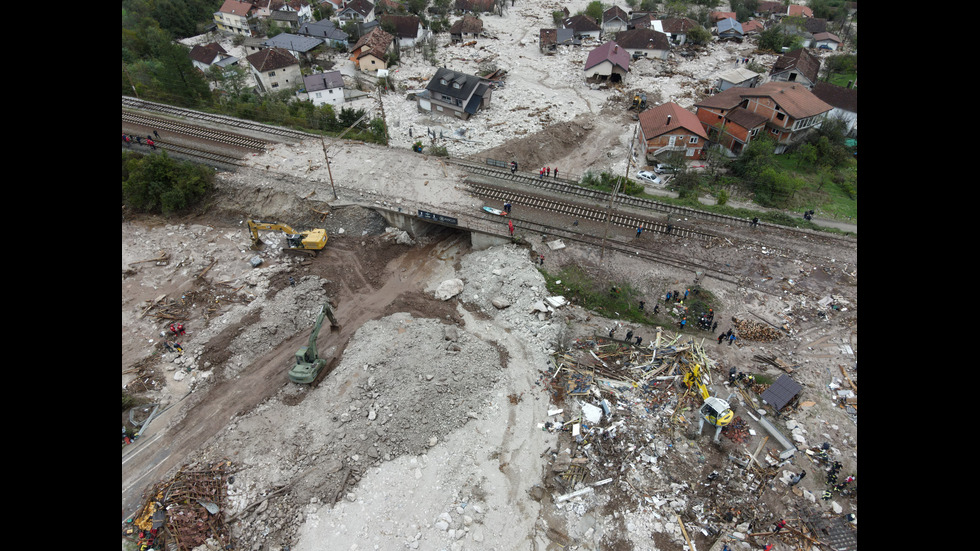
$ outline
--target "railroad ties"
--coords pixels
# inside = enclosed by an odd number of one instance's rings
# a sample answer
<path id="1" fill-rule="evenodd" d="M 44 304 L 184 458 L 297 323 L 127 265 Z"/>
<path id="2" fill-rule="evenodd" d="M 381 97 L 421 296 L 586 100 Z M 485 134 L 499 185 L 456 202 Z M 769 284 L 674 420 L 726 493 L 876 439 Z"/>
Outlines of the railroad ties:
<path id="1" fill-rule="evenodd" d="M 316 135 L 296 130 L 269 125 L 232 117 L 213 114 L 152 102 L 131 97 L 122 96 L 122 105 L 124 109 L 134 109 L 149 112 L 153 112 L 206 122 L 221 124 L 230 127 L 298 140 L 305 140 L 317 137 Z M 269 142 L 264 140 L 260 149 L 264 149 L 264 144 Z"/>

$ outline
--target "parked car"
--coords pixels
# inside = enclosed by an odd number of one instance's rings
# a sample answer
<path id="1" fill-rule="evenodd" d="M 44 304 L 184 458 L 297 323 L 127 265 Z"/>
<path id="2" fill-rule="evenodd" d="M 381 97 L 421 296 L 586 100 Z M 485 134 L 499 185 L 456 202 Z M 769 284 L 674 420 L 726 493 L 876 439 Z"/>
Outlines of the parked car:
<path id="1" fill-rule="evenodd" d="M 672 174 L 677 172 L 677 169 L 675 167 L 661 163 L 659 163 L 654 166 L 654 172 L 658 174 Z"/>
<path id="2" fill-rule="evenodd" d="M 647 183 L 658 185 L 662 185 L 663 182 L 657 175 L 650 171 L 641 170 L 637 174 L 636 178 L 641 181 Z"/>

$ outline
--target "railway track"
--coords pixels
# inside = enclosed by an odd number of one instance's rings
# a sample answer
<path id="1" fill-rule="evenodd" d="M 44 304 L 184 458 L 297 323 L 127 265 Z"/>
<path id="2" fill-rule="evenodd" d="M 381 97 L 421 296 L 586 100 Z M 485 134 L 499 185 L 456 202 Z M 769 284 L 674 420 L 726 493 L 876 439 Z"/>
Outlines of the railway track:
<path id="1" fill-rule="evenodd" d="M 469 160 L 451 159 L 451 161 L 471 173 L 500 181 L 503 185 L 515 184 L 571 198 L 578 198 L 608 206 L 612 193 L 583 187 L 569 181 L 551 178 L 542 178 L 526 173 L 511 173 L 509 169 Z M 637 211 L 648 211 L 701 220 L 734 227 L 749 228 L 753 222 L 749 219 L 717 214 L 692 208 L 672 205 L 648 199 L 617 194 L 614 204 L 616 209 L 628 207 Z M 856 238 L 783 226 L 760 223 L 759 226 L 788 235 L 799 237 L 805 236 L 809 239 L 837 246 L 856 247 Z M 649 220 L 643 226 L 654 228 L 654 224 L 660 224 L 659 230 L 664 230 L 664 224 Z M 644 219 L 637 214 L 632 227 L 637 227 L 637 222 Z M 713 237 L 718 235 L 704 233 Z"/>
<path id="2" fill-rule="evenodd" d="M 239 157 L 221 154 L 210 150 L 184 146 L 175 144 L 164 140 L 155 140 L 158 149 L 166 151 L 173 156 L 178 156 L 187 158 L 213 166 L 220 166 L 241 167 L 246 166 L 245 160 Z M 151 147 L 135 145 L 128 149 L 135 151 L 152 152 Z"/>
<path id="3" fill-rule="evenodd" d="M 518 191 L 486 184 L 467 182 L 471 190 L 477 195 L 490 200 L 517 203 L 523 206 L 541 209 L 555 214 L 571 216 L 577 219 L 606 222 L 608 209 L 581 205 L 576 203 Z M 713 234 L 688 228 L 679 227 L 634 215 L 620 212 L 613 212 L 608 216 L 609 223 L 624 228 L 635 229 L 642 226 L 645 230 L 672 234 L 677 236 L 705 241 L 711 241 L 719 237 Z"/>
<path id="4" fill-rule="evenodd" d="M 191 124 L 176 122 L 170 120 L 137 113 L 128 112 L 124 110 L 122 114 L 122 122 L 159 130 L 165 130 L 174 134 L 178 134 L 262 152 L 269 141 L 221 131 Z"/>
<path id="5" fill-rule="evenodd" d="M 142 100 L 122 95 L 122 109 L 133 109 L 142 111 L 159 113 L 207 123 L 215 123 L 243 130 L 265 134 L 276 137 L 300 140 L 310 139 L 316 135 L 300 131 L 263 124 L 227 116 L 219 115 Z"/>

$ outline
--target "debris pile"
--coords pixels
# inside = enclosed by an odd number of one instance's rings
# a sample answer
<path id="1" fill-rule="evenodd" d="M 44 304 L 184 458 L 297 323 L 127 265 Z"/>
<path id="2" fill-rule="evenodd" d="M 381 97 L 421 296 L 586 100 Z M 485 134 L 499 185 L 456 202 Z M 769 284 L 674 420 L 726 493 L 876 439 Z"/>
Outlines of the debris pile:
<path id="1" fill-rule="evenodd" d="M 572 341 L 567 350 L 554 354 L 551 370 L 541 370 L 539 384 L 553 399 L 547 422 L 540 427 L 559 434 L 558 450 L 547 450 L 553 460 L 545 486 L 554 491 L 553 502 L 558 509 L 582 518 L 588 507 L 611 503 L 632 503 L 634 511 L 612 522 L 632 523 L 631 533 L 644 529 L 665 535 L 679 544 L 688 546 L 696 535 L 716 537 L 724 530 L 734 530 L 745 538 L 750 524 L 766 517 L 767 513 L 753 505 L 776 477 L 781 460 L 776 451 L 763 448 L 768 438 L 758 441 L 756 431 L 740 416 L 722 429 L 725 441 L 717 448 L 703 448 L 710 439 L 700 440 L 700 410 L 704 395 L 696 385 L 685 384 L 692 373 L 700 376 L 701 387 L 712 394 L 711 371 L 719 368 L 696 341 L 658 329 L 656 336 L 646 347 L 601 336 Z M 587 539 L 601 534 L 576 534 Z"/>
<path id="2" fill-rule="evenodd" d="M 189 466 L 182 467 L 172 479 L 153 485 L 145 496 L 143 504 L 128 521 L 125 536 L 136 542 L 139 548 L 176 549 L 180 551 L 189 551 L 211 540 L 217 540 L 223 547 L 232 543 L 230 534 L 222 512 L 225 508 L 226 489 L 233 472 L 230 461 L 224 460 L 200 469 Z"/>

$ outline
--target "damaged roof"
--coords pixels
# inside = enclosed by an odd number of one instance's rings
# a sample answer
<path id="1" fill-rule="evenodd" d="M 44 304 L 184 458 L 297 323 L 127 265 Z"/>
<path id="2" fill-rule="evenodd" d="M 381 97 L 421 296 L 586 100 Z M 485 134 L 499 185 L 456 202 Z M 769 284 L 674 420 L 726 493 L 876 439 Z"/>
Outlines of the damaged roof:
<path id="1" fill-rule="evenodd" d="M 802 389 L 802 386 L 794 380 L 788 374 L 784 374 L 765 390 L 760 397 L 764 401 L 773 406 L 775 410 L 779 411 L 795 398 Z"/>

